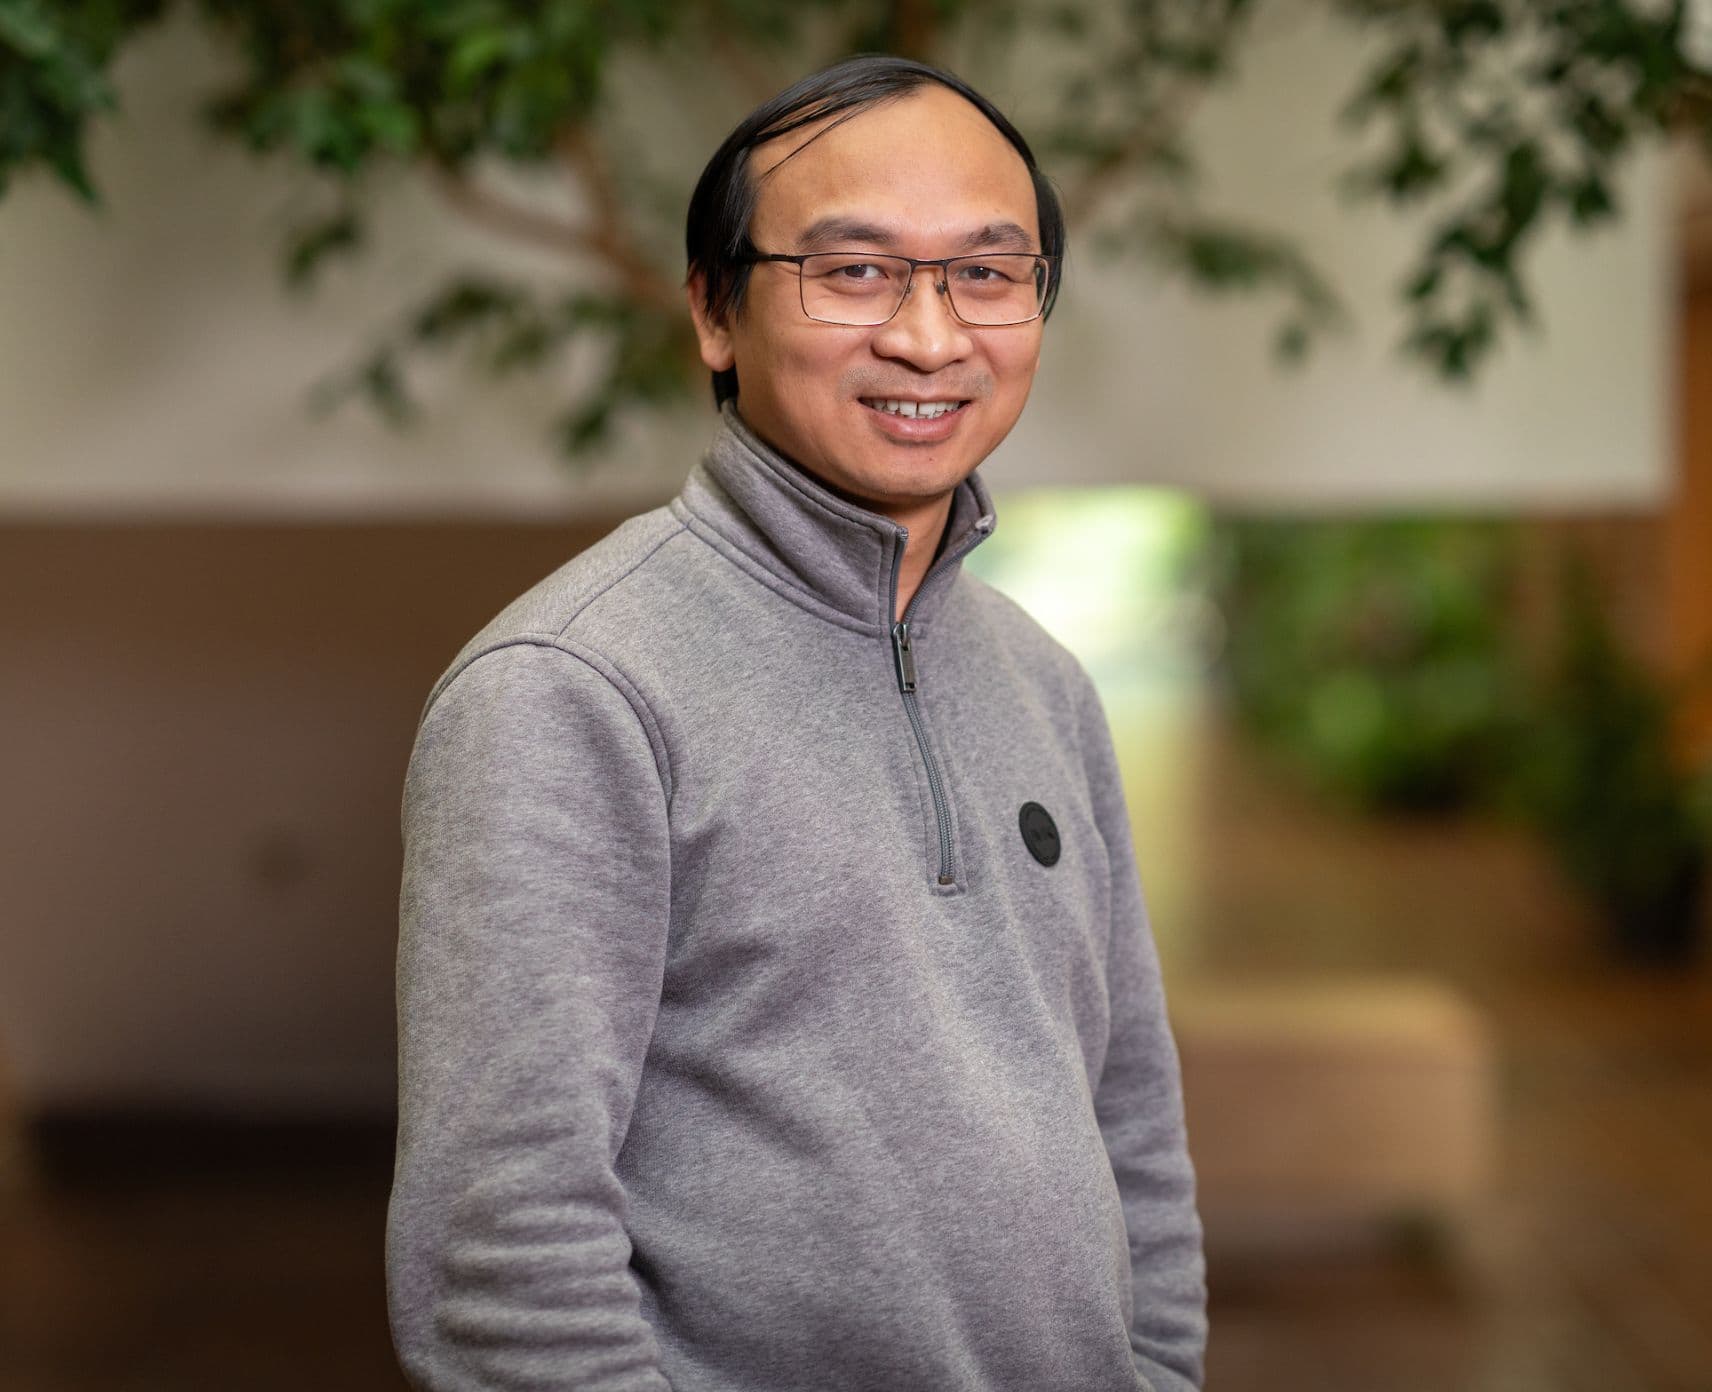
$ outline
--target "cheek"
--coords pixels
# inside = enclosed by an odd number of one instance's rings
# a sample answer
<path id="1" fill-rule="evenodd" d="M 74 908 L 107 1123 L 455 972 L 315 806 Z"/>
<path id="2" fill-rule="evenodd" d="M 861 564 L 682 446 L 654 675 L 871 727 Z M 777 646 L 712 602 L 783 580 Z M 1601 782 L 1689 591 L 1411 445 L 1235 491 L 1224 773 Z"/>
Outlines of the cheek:
<path id="1" fill-rule="evenodd" d="M 1026 377 L 1032 377 L 1039 360 L 1043 341 L 1043 336 L 1038 321 L 1014 348 L 1016 369 Z"/>
<path id="2" fill-rule="evenodd" d="M 838 333 L 818 333 L 810 326 L 793 328 L 758 337 L 747 345 L 749 358 L 779 390 L 788 386 L 794 391 L 816 390 L 822 394 L 837 387 L 851 350 Z"/>
<path id="3" fill-rule="evenodd" d="M 1000 393 L 1008 398 L 1023 397 L 1029 390 L 1039 362 L 1041 338 L 1038 332 L 1016 342 L 1003 344 L 996 348 L 991 358 Z"/>

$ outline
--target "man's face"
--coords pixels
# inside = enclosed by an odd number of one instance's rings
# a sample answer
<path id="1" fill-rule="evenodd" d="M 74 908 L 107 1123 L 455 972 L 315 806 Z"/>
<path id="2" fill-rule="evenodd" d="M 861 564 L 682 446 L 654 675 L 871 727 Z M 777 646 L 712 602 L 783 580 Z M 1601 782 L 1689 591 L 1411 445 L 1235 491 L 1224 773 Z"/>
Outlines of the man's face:
<path id="1" fill-rule="evenodd" d="M 850 327 L 811 321 L 801 307 L 797 267 L 786 262 L 754 265 L 744 305 L 728 324 L 710 326 L 702 317 L 697 285 L 690 289 L 705 364 L 717 371 L 736 366 L 741 416 L 761 437 L 836 490 L 882 512 L 901 513 L 948 494 L 1001 442 L 1022 411 L 1038 363 L 1042 323 L 974 328 L 959 321 L 937 289 L 939 268 L 921 268 L 901 309 L 884 326 Z M 867 108 L 809 141 L 822 128 L 814 125 L 752 150 L 749 170 L 760 191 L 749 234 L 759 251 L 788 253 L 855 249 L 932 259 L 981 251 L 1041 251 L 1032 179 L 1021 157 L 976 108 L 950 90 L 931 83 L 902 98 Z M 879 402 L 960 402 L 958 409 L 932 419 L 886 413 Z"/>

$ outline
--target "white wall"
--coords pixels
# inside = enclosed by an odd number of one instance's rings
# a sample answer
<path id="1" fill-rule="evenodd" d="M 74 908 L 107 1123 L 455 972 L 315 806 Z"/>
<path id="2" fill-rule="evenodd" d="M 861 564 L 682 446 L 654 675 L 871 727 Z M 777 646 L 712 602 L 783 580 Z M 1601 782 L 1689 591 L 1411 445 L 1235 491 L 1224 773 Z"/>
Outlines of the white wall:
<path id="1" fill-rule="evenodd" d="M 109 211 L 93 218 L 42 177 L 24 182 L 0 204 L 0 511 L 529 512 L 639 505 L 669 492 L 708 429 L 702 409 L 632 435 L 618 464 L 574 481 L 544 443 L 544 427 L 567 382 L 545 380 L 496 391 L 447 376 L 424 428 L 396 435 L 359 407 L 317 422 L 304 411 L 308 384 L 354 355 L 368 333 L 414 301 L 450 264 L 505 263 L 546 276 L 563 268 L 457 224 L 416 182 L 402 177 L 386 201 L 374 252 L 334 272 L 313 300 L 288 299 L 276 273 L 279 232 L 309 190 L 281 168 L 263 169 L 200 131 L 191 115 L 213 60 L 194 35 L 177 28 L 152 37 L 123 63 L 124 118 L 97 134 L 92 159 Z M 1269 306 L 1193 299 L 1127 268 L 1077 253 L 1032 409 L 987 472 L 996 484 L 1143 479 L 1248 503 L 1600 507 L 1657 502 L 1668 478 L 1671 280 L 1662 160 L 1633 170 L 1622 231 L 1572 246 L 1560 236 L 1537 248 L 1544 340 L 1515 343 L 1472 390 L 1449 392 L 1397 366 L 1391 284 L 1404 268 L 1415 233 L 1378 209 L 1351 216 L 1334 201 L 1330 113 L 1354 73 L 1351 49 L 1299 25 L 1254 49 L 1241 87 L 1201 113 L 1215 205 L 1300 233 L 1355 307 L 1358 327 L 1298 373 L 1281 372 L 1269 355 Z"/>
<path id="2" fill-rule="evenodd" d="M 1277 309 L 1260 301 L 1215 302 L 1151 284 L 1086 255 L 1075 259 L 1051 332 L 1036 403 L 987 472 L 992 483 L 1038 474 L 1046 460 L 1067 479 L 1104 482 L 1138 477 L 1246 505 L 1539 507 L 1571 510 L 1658 503 L 1670 481 L 1673 294 L 1670 179 L 1660 156 L 1640 161 L 1620 191 L 1626 216 L 1621 228 L 1579 240 L 1557 232 L 1540 240 L 1531 266 L 1544 325 L 1542 335 L 1513 339 L 1472 388 L 1448 389 L 1401 365 L 1394 286 L 1405 277 L 1419 232 L 1385 210 L 1341 205 L 1331 187 L 1350 152 L 1335 141 L 1333 114 L 1351 88 L 1361 51 L 1346 37 L 1304 23 L 1267 35 L 1249 54 L 1237 88 L 1199 114 L 1211 206 L 1297 235 L 1354 311 L 1352 332 L 1326 343 L 1300 373 L 1278 367 L 1268 344 Z"/>
<path id="3" fill-rule="evenodd" d="M 356 359 L 372 335 L 396 322 L 455 268 L 502 270 L 554 283 L 566 265 L 460 222 L 414 177 L 397 176 L 377 207 L 372 248 L 357 261 L 333 266 L 313 297 L 291 297 L 279 272 L 279 247 L 294 217 L 327 205 L 315 184 L 278 163 L 265 166 L 205 131 L 194 114 L 219 74 L 216 56 L 187 24 L 177 22 L 144 38 L 119 66 L 123 116 L 97 128 L 90 157 L 106 211 L 92 215 L 43 174 L 20 183 L 0 203 L 0 511 L 128 513 L 521 513 L 645 505 L 671 492 L 711 426 L 701 412 L 639 434 L 640 450 L 585 478 L 574 478 L 547 443 L 548 422 L 566 397 L 567 375 L 494 388 L 453 371 L 430 371 L 433 406 L 419 428 L 399 434 L 357 402 L 324 419 L 310 417 L 310 384 Z"/>

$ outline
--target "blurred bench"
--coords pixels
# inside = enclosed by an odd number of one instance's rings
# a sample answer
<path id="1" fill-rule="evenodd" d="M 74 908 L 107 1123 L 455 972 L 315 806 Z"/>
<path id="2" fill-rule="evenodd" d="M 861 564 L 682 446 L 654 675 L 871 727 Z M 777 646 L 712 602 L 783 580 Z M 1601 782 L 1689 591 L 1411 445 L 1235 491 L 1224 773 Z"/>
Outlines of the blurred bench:
<path id="1" fill-rule="evenodd" d="M 1356 978 L 1243 984 L 1184 983 L 1171 993 L 1173 1023 L 1182 1059 L 1189 1139 L 1210 1244 L 1299 1237 L 1422 1220 L 1454 1230 L 1488 1191 L 1495 1167 L 1494 1050 L 1478 1010 L 1452 990 L 1427 979 Z"/>

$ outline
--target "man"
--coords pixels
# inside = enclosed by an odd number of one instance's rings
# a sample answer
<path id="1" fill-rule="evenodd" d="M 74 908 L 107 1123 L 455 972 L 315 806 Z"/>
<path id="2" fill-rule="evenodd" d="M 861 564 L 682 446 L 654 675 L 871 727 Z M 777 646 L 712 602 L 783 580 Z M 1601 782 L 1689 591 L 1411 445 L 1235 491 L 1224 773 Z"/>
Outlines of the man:
<path id="1" fill-rule="evenodd" d="M 1053 193 L 1010 123 L 955 77 L 902 60 L 862 57 L 803 80 L 743 121 L 705 170 L 688 215 L 689 305 L 723 412 L 711 449 L 673 504 L 632 521 L 517 600 L 464 649 L 429 697 L 407 783 L 400 967 L 401 1119 L 388 1251 L 393 1328 L 402 1363 L 421 1388 L 660 1389 L 707 1392 L 1185 1389 L 1199 1385 L 1205 1328 L 1203 1269 L 1176 1064 L 1107 729 L 1087 676 L 1041 629 L 958 566 L 995 522 L 975 469 L 1017 420 L 1035 371 L 1064 237 Z"/>

